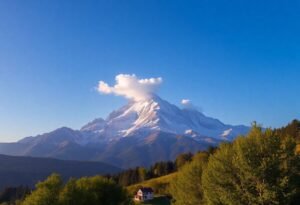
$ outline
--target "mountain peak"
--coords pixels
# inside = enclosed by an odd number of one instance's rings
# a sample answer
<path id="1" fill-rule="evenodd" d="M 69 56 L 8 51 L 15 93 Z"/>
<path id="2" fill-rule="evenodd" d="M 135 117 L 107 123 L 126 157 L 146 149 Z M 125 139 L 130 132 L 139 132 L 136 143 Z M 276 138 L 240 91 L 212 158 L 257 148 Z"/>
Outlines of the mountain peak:
<path id="1" fill-rule="evenodd" d="M 81 130 L 96 132 L 105 138 L 112 139 L 134 135 L 138 132 L 142 137 L 154 131 L 159 131 L 182 135 L 186 135 L 187 131 L 194 133 L 198 133 L 199 136 L 208 137 L 214 137 L 218 139 L 224 139 L 222 138 L 230 139 L 238 134 L 244 134 L 247 129 L 243 127 L 238 127 L 227 125 L 216 119 L 208 117 L 194 109 L 181 109 L 161 98 L 155 94 L 151 94 L 149 98 L 145 98 L 138 100 L 132 100 L 126 105 L 117 110 L 110 113 L 106 120 L 101 119 L 97 119 L 84 126 Z"/>

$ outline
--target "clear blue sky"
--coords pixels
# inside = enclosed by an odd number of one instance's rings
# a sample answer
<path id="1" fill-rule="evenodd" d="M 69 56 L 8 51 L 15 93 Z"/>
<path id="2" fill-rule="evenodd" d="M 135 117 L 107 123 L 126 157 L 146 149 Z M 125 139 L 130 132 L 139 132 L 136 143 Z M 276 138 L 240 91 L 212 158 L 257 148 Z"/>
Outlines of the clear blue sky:
<path id="1" fill-rule="evenodd" d="M 121 97 L 100 95 L 94 88 L 100 79 L 113 84 L 115 75 L 122 73 L 135 74 L 141 77 L 162 77 L 164 82 L 159 91 L 161 97 L 175 104 L 183 98 L 189 98 L 208 115 L 218 118 L 226 123 L 249 125 L 254 119 L 265 126 L 280 127 L 295 118 L 300 118 L 300 1 L 216 1 L 212 0 L 192 1 L 142 0 L 98 1 L 53 0 L 45 1 L 1 0 L 0 5 L 0 141 L 13 141 L 26 136 L 47 132 L 62 126 L 68 126 L 76 129 L 96 117 L 105 117 L 111 111 L 126 103 Z"/>

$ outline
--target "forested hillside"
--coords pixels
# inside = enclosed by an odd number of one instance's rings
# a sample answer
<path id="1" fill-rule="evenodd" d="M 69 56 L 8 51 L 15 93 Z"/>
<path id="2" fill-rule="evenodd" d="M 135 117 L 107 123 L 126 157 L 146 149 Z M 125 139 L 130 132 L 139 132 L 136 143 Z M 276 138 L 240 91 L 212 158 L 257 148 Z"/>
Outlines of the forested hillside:
<path id="1" fill-rule="evenodd" d="M 170 192 L 173 198 L 173 203 L 179 205 L 184 204 L 188 205 L 199 204 L 293 204 L 299 204 L 300 189 L 300 159 L 298 154 L 296 154 L 296 141 L 299 135 L 299 121 L 294 121 L 286 127 L 274 130 L 268 129 L 265 130 L 255 124 L 250 132 L 247 136 L 238 138 L 232 143 L 225 143 L 220 146 L 214 154 L 200 157 L 194 160 L 178 172 L 175 180 L 170 183 Z"/>
<path id="2" fill-rule="evenodd" d="M 133 192 L 140 187 L 145 186 L 153 187 L 155 192 L 160 195 L 163 194 L 172 198 L 172 203 L 176 205 L 215 204 L 299 204 L 300 190 L 300 161 L 299 156 L 296 152 L 297 143 L 299 144 L 299 131 L 300 125 L 299 121 L 295 120 L 285 127 L 273 130 L 269 129 L 264 130 L 255 123 L 250 133 L 246 136 L 240 137 L 232 143 L 223 144 L 218 148 L 209 152 L 200 152 L 194 155 L 185 165 L 178 169 L 176 173 L 142 182 L 128 187 L 129 192 Z"/>

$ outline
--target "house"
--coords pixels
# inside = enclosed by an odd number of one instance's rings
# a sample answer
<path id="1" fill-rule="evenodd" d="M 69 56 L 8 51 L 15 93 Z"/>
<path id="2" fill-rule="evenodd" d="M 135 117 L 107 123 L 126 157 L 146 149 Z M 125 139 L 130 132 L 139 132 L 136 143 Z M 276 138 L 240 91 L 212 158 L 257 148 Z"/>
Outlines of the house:
<path id="1" fill-rule="evenodd" d="M 135 201 L 145 201 L 153 199 L 153 192 L 152 188 L 148 187 L 143 187 L 139 189 L 136 194 L 134 198 Z"/>

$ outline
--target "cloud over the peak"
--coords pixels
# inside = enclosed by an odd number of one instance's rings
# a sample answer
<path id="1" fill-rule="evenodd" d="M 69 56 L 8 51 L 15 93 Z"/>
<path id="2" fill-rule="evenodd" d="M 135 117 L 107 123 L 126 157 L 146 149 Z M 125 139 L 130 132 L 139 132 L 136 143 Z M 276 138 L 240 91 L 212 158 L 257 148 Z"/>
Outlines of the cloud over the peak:
<path id="1" fill-rule="evenodd" d="M 162 78 L 160 77 L 156 78 L 152 78 L 140 79 L 134 74 L 131 75 L 127 74 L 120 74 L 115 77 L 116 84 L 112 86 L 110 86 L 106 83 L 103 81 L 99 81 L 99 83 L 97 89 L 100 92 L 106 94 L 114 94 L 119 96 L 123 96 L 130 99 L 137 100 L 135 101 L 146 99 L 150 97 L 152 93 L 154 93 L 159 86 L 162 82 Z"/>
<path id="2" fill-rule="evenodd" d="M 184 109 L 196 110 L 201 112 L 202 109 L 201 109 L 193 104 L 190 99 L 182 99 L 181 101 L 181 105 L 182 105 Z"/>
<path id="3" fill-rule="evenodd" d="M 191 104 L 191 101 L 188 99 L 182 99 L 181 102 L 182 105 L 187 105 Z"/>

